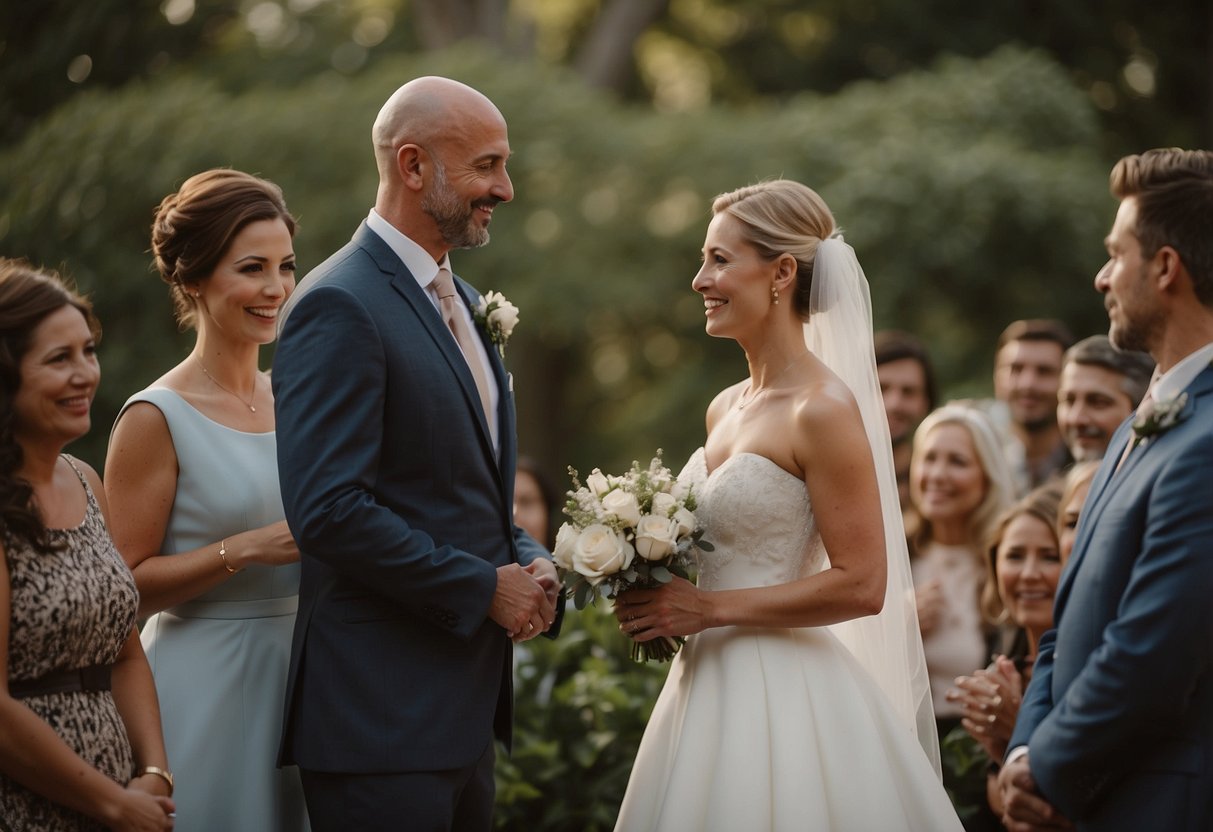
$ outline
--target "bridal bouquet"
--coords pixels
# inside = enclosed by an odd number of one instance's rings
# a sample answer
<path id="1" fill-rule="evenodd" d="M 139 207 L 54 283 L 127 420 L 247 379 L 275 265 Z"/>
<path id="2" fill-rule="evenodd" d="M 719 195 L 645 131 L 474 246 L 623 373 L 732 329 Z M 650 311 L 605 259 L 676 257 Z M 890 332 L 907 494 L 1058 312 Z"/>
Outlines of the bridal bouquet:
<path id="1" fill-rule="evenodd" d="M 570 467 L 573 487 L 563 512 L 570 518 L 559 530 L 553 554 L 565 586 L 578 610 L 595 603 L 599 597 L 612 598 L 630 588 L 652 588 L 668 582 L 675 576 L 688 578 L 695 548 L 711 551 L 695 516 L 696 499 L 691 488 L 681 485 L 663 463 L 660 449 L 646 468 L 635 462 L 623 476 L 608 476 L 595 468 L 582 485 L 577 471 Z M 631 654 L 635 661 L 669 661 L 684 643 L 683 637 L 665 637 L 646 642 L 633 642 Z"/>

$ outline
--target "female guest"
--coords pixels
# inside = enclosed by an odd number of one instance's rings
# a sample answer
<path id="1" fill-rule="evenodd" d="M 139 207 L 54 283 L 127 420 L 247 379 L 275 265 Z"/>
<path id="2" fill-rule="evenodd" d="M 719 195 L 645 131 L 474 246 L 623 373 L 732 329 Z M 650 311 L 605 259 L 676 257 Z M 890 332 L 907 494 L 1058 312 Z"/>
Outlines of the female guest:
<path id="1" fill-rule="evenodd" d="M 169 285 L 180 322 L 197 330 L 191 353 L 150 387 L 130 398 L 113 429 L 106 469 L 106 490 L 115 512 L 114 536 L 139 585 L 141 615 L 151 616 L 142 633 L 163 709 L 166 745 L 183 781 L 177 795 L 179 830 L 299 830 L 307 823 L 297 769 L 276 769 L 285 681 L 298 589 L 298 552 L 284 521 L 277 474 L 274 411 L 269 379 L 258 369 L 259 347 L 274 340 L 278 311 L 295 286 L 294 222 L 276 185 L 238 171 L 213 170 L 192 177 L 159 205 L 152 231 L 152 249 L 160 275 Z"/>
<path id="2" fill-rule="evenodd" d="M 983 614 L 998 624 L 1010 623 L 1017 633 L 1009 654 L 997 656 L 990 667 L 958 678 L 948 698 L 963 710 L 962 725 L 994 761 L 988 773 L 987 794 L 993 814 L 1001 817 L 1003 808 L 995 783 L 998 766 L 1006 753 L 1023 694 L 1030 677 L 1040 639 L 1053 625 L 1053 603 L 1063 564 L 1057 532 L 1059 493 L 1056 486 L 1044 486 L 1031 492 L 1001 517 L 987 554 L 988 581 L 982 600 Z"/>
<path id="3" fill-rule="evenodd" d="M 90 406 L 101 375 L 95 351 L 99 328 L 86 301 L 64 287 L 55 275 L 34 270 L 22 262 L 0 258 L 0 530 L 0 680 L 0 812 L 0 827 L 28 832 L 101 829 L 172 830 L 172 779 L 164 749 L 154 686 L 135 626 L 137 598 L 134 583 L 106 530 L 104 497 L 99 478 L 89 466 L 60 452 L 90 429 Z"/>
<path id="4" fill-rule="evenodd" d="M 918 603 L 918 614 L 940 739 L 959 723 L 963 709 L 946 698 L 955 678 L 987 663 L 989 632 L 982 619 L 978 601 L 987 577 L 982 555 L 996 519 L 1013 499 L 1014 484 L 994 429 L 981 412 L 961 405 L 948 405 L 931 413 L 916 430 L 911 468 L 911 495 L 916 514 L 910 533 L 911 563 Z"/>
<path id="5" fill-rule="evenodd" d="M 1063 567 L 1067 562 L 1075 544 L 1079 517 L 1086 500 L 1091 484 L 1100 464 L 1098 459 L 1075 464 L 1066 475 L 1060 501 L 1060 507 L 1058 515 L 1058 535 Z"/>
<path id="6" fill-rule="evenodd" d="M 515 524 L 526 532 L 543 546 L 550 549 L 552 544 L 552 518 L 557 506 L 556 495 L 533 459 L 525 456 L 519 456 L 516 465 L 513 511 Z"/>

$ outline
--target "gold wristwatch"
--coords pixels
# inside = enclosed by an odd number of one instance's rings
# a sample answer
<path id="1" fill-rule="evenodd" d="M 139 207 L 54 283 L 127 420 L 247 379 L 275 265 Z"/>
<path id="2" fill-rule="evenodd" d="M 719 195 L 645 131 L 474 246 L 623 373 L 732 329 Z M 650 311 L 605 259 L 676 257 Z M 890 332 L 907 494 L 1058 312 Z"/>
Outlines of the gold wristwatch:
<path id="1" fill-rule="evenodd" d="M 171 772 L 156 766 L 148 765 L 140 768 L 136 773 L 136 777 L 140 777 L 149 774 L 157 776 L 161 778 L 168 784 L 170 798 L 174 790 L 174 779 Z"/>

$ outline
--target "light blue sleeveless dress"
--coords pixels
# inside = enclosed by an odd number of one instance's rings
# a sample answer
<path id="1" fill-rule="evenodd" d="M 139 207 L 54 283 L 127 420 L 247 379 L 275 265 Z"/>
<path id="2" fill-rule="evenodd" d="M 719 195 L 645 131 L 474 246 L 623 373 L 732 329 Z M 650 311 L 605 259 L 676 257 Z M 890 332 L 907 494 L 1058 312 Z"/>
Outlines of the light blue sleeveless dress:
<path id="1" fill-rule="evenodd" d="M 276 768 L 287 670 L 298 599 L 299 565 L 276 566 L 252 565 L 195 599 L 152 616 L 142 629 L 142 641 L 156 682 L 168 759 L 175 776 L 176 832 L 295 832 L 309 828 L 297 767 Z M 149 402 L 163 413 L 170 431 L 179 467 L 176 495 L 160 552 L 164 555 L 186 552 L 284 519 L 277 470 L 275 433 L 245 433 L 212 421 L 168 388 L 149 388 L 129 398 L 123 410 L 137 402 Z"/>

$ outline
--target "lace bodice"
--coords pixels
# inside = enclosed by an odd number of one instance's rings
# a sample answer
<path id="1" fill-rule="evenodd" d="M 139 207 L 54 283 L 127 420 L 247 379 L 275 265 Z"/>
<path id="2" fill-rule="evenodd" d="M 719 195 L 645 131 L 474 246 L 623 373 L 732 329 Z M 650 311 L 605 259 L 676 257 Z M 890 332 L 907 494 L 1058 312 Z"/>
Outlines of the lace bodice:
<path id="1" fill-rule="evenodd" d="M 728 589 L 782 584 L 820 571 L 826 565 L 826 554 L 817 530 L 804 482 L 761 455 L 750 453 L 735 454 L 708 475 L 704 451 L 701 447 L 690 457 L 678 479 L 694 487 L 698 503 L 696 513 L 705 529 L 703 538 L 715 547 L 713 552 L 700 552 L 698 585 L 706 589 Z"/>

